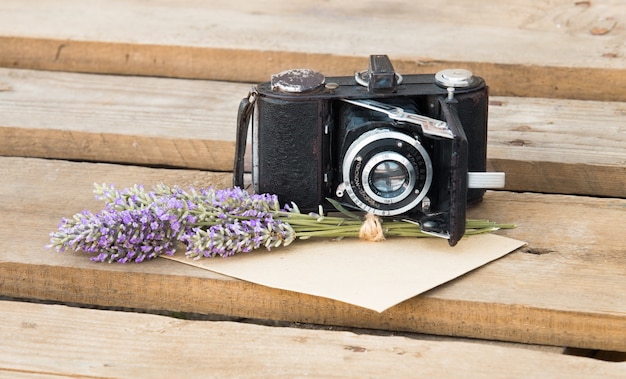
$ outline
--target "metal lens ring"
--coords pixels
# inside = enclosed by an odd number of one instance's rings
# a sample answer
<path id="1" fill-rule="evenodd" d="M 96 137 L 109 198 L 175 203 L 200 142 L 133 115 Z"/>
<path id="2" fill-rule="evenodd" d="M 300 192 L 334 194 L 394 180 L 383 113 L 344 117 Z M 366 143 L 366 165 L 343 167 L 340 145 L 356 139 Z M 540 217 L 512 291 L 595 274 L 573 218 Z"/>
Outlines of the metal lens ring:
<path id="1" fill-rule="evenodd" d="M 393 130 L 384 128 L 371 130 L 363 134 L 353 142 L 347 150 L 342 164 L 343 182 L 346 192 L 354 204 L 363 210 L 382 216 L 391 216 L 405 213 L 417 207 L 427 193 L 431 185 L 433 172 L 431 160 L 426 150 L 416 138 L 407 134 Z"/>

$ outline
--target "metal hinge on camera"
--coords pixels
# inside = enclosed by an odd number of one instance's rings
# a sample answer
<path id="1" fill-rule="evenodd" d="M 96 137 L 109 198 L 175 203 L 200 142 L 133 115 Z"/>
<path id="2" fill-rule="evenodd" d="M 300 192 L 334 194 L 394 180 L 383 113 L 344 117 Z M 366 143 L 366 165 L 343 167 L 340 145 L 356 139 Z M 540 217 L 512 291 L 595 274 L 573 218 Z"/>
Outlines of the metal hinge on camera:
<path id="1" fill-rule="evenodd" d="M 345 102 L 361 107 L 383 113 L 387 114 L 390 119 L 406 122 L 421 126 L 422 132 L 426 135 L 434 136 L 451 139 L 455 137 L 448 127 L 447 122 L 412 113 L 407 112 L 402 108 L 377 101 L 367 99 L 359 100 L 341 99 Z"/>

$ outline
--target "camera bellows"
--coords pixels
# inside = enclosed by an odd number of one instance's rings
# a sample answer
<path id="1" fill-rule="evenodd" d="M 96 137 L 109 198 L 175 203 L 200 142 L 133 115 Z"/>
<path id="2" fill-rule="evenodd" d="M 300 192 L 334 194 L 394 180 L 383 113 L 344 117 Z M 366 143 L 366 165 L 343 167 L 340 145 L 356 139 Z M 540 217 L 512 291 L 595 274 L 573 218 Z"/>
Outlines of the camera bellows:
<path id="1" fill-rule="evenodd" d="M 385 240 L 385 238 L 380 217 L 372 213 L 367 213 L 364 221 L 359 231 L 359 237 L 360 239 L 372 242 L 377 242 Z"/>

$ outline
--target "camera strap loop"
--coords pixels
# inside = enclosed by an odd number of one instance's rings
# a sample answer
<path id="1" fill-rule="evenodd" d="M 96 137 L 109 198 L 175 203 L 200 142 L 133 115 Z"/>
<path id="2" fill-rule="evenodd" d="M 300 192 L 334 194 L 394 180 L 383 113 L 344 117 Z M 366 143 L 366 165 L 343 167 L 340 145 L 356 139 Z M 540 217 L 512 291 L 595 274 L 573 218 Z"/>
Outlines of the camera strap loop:
<path id="1" fill-rule="evenodd" d="M 237 126 L 236 140 L 234 164 L 233 175 L 233 186 L 243 188 L 244 184 L 244 166 L 246 146 L 248 131 L 248 127 L 253 113 L 254 107 L 258 94 L 254 88 L 249 93 L 247 97 L 241 100 L 238 111 Z"/>

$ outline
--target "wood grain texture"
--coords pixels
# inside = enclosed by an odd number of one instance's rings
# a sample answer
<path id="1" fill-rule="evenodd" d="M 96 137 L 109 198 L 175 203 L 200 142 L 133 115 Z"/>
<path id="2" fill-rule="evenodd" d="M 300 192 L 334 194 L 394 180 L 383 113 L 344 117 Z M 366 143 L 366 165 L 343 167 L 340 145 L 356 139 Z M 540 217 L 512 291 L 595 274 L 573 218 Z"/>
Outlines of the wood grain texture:
<path id="1" fill-rule="evenodd" d="M 539 99 L 535 98 L 493 97 L 490 103 L 488 147 L 489 169 L 493 171 L 503 171 L 507 173 L 507 190 L 521 191 L 618 197 L 626 198 L 626 102 L 607 102 Z"/>
<path id="2" fill-rule="evenodd" d="M 166 260 L 126 265 L 94 264 L 83 255 L 75 253 L 58 254 L 44 249 L 48 233 L 54 229 L 60 218 L 85 209 L 99 210 L 101 206 L 90 194 L 93 182 L 112 182 L 119 187 L 140 183 L 150 185 L 158 183 L 229 186 L 230 175 L 187 170 L 172 170 L 6 157 L 0 159 L 0 224 L 0 295 L 109 306 L 220 314 L 232 316 L 415 332 L 540 344 L 626 351 L 626 292 L 624 250 L 626 238 L 622 228 L 626 223 L 626 200 L 501 192 L 490 192 L 482 204 L 469 210 L 469 217 L 517 223 L 518 229 L 498 232 L 527 242 L 529 246 L 447 284 L 379 313 L 327 299 L 259 286 Z"/>
<path id="3" fill-rule="evenodd" d="M 71 308 L 63 306 L 7 302 L 0 302 L 0 334 L 6 337 L 0 341 L 0 377 L 43 377 L 58 376 L 100 378 L 134 378 L 141 377 L 160 378 L 183 377 L 223 378 L 227 377 L 250 378 L 285 378 L 304 377 L 327 378 L 382 377 L 413 377 L 417 371 L 421 376 L 478 378 L 487 376 L 584 378 L 594 376 L 617 379 L 624 373 L 626 363 L 612 363 L 501 344 L 448 340 L 442 341 L 391 336 L 358 335 L 350 332 L 280 328 L 229 322 L 188 321 L 168 318 L 163 316 Z"/>
<path id="4" fill-rule="evenodd" d="M 300 377 L 403 377 L 420 376 L 623 377 L 625 363 L 607 363 L 508 346 L 445 339 L 437 341 L 388 336 L 401 331 L 537 344 L 626 352 L 626 199 L 626 28 L 626 3 L 620 0 L 527 2 L 519 0 L 480 3 L 467 0 L 446 4 L 408 1 L 231 1 L 51 0 L 45 3 L 3 0 L 0 6 L 0 85 L 0 296 L 101 306 L 202 313 L 246 318 L 385 330 L 386 337 L 317 330 L 277 329 L 239 323 L 182 321 L 157 316 L 0 301 L 0 378 L 99 377 Z M 369 53 L 388 53 L 400 73 L 431 73 L 443 68 L 466 67 L 487 80 L 491 90 L 489 168 L 507 172 L 507 190 L 520 192 L 488 192 L 483 203 L 470 209 L 468 216 L 518 224 L 518 229 L 497 232 L 529 243 L 527 247 L 381 313 L 326 299 L 252 284 L 163 259 L 137 265 L 95 264 L 79 253 L 55 253 L 43 248 L 60 219 L 83 209 L 99 210 L 102 205 L 91 196 L 92 182 L 108 182 L 122 188 L 137 183 L 227 187 L 231 185 L 231 174 L 195 170 L 231 171 L 236 108 L 252 82 L 266 81 L 272 73 L 295 67 L 309 67 L 331 75 L 352 75 L 354 70 L 366 68 Z M 547 195 L 523 191 L 599 196 Z M 59 71 L 121 75 L 73 74 Z"/>
<path id="5" fill-rule="evenodd" d="M 23 70 L 2 70 L 0 77 L 0 105 L 0 123 L 2 127 L 1 155 L 28 156 L 80 160 L 200 168 L 224 171 L 232 170 L 234 151 L 235 122 L 238 102 L 249 90 L 250 85 L 219 82 L 149 78 L 130 78 L 115 76 L 66 74 Z"/>
<path id="6" fill-rule="evenodd" d="M 501 1 L 496 3 L 456 2 L 452 5 L 417 3 L 406 0 L 389 3 L 345 1 L 260 1 L 252 3 L 243 0 L 210 2 L 187 0 L 181 2 L 103 1 L 87 3 L 75 0 L 54 0 L 41 7 L 19 0 L 7 0 L 0 7 L 0 65 L 6 67 L 33 68 L 37 69 L 245 81 L 266 81 L 270 74 L 290 68 L 303 66 L 322 71 L 329 75 L 351 75 L 355 70 L 366 68 L 368 54 L 385 53 L 391 56 L 400 72 L 430 72 L 454 66 L 468 67 L 488 80 L 495 95 L 549 97 L 625 101 L 626 67 L 624 63 L 626 30 L 623 26 L 626 15 L 626 5 L 618 0 L 607 0 L 600 3 L 562 0 L 529 4 L 518 0 Z"/>
<path id="7" fill-rule="evenodd" d="M 239 102 L 249 91 L 251 85 L 243 83 L 80 74 L 7 69 L 0 69 L 0 155 L 64 159 L 230 171 L 233 165 L 236 112 Z M 626 197 L 626 106 L 621 102 L 607 102 L 504 97 L 492 97 L 490 105 L 488 155 L 491 170 L 507 172 L 507 190 L 617 197 Z"/>

